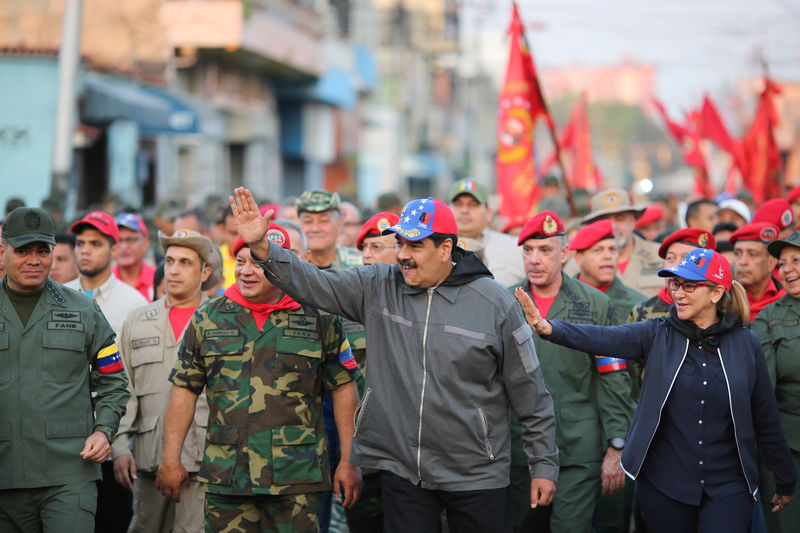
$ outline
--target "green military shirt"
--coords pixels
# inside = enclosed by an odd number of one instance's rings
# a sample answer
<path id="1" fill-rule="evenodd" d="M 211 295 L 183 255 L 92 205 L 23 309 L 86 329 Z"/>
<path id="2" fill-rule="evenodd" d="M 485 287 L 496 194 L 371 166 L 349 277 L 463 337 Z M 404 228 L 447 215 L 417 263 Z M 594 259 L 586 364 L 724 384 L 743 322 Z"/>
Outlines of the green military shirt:
<path id="1" fill-rule="evenodd" d="M 540 362 L 545 383 L 553 398 L 556 423 L 556 442 L 558 446 L 560 465 L 567 466 L 602 460 L 608 447 L 606 439 L 626 436 L 635 406 L 630 398 L 631 384 L 627 371 L 599 373 L 593 355 L 553 344 L 534 335 L 535 348 Z M 604 325 L 610 325 L 610 300 L 600 291 L 562 274 L 562 285 L 547 315 L 547 319 L 559 319 L 575 323 L 586 323 Z M 512 444 L 512 465 L 526 465 L 521 453 L 519 440 L 515 438 Z M 526 280 L 509 288 L 512 292 L 520 286 L 530 295 L 530 283 Z M 515 425 L 514 436 L 519 435 L 519 427 Z"/>
<path id="2" fill-rule="evenodd" d="M 358 370 L 348 371 L 339 360 L 350 358 L 350 347 L 339 318 L 305 306 L 292 310 L 273 311 L 260 332 L 249 310 L 222 295 L 198 309 L 189 323 L 170 379 L 174 384 L 199 394 L 205 387 L 210 410 L 205 452 L 198 476 L 208 492 L 239 495 L 272 494 L 296 494 L 331 489 L 330 469 L 322 410 L 324 390 L 332 390 L 351 381 Z"/>
<path id="3" fill-rule="evenodd" d="M 751 328 L 759 337 L 765 354 L 769 375 L 774 387 L 778 404 L 781 423 L 791 450 L 800 452 L 800 300 L 787 294 L 762 310 L 752 324 Z"/>
<path id="4" fill-rule="evenodd" d="M 633 308 L 642 302 L 646 299 L 645 295 L 627 286 L 615 275 L 614 279 L 610 287 L 603 293 L 610 299 L 610 323 L 616 325 L 624 323 L 628 318 Z"/>
<path id="5" fill-rule="evenodd" d="M 18 489 L 54 486 L 101 479 L 100 464 L 83 460 L 79 455 L 88 437 L 95 431 L 102 431 L 112 440 L 128 399 L 127 380 L 114 340 L 114 333 L 94 301 L 85 295 L 58 285 L 50 277 L 24 328 L 6 292 L 6 277 L 0 280 L 0 466 L 0 489 Z"/>

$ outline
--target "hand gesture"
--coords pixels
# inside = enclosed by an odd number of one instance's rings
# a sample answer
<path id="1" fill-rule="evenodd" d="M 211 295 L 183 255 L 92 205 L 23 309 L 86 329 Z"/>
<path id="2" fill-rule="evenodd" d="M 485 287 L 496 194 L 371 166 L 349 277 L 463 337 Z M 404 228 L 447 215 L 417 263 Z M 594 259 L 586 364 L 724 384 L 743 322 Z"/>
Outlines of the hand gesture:
<path id="1" fill-rule="evenodd" d="M 527 321 L 528 323 L 535 332 L 540 335 L 550 335 L 552 332 L 552 325 L 541 316 L 538 310 L 528 294 L 519 286 L 515 291 L 515 296 L 522 307 Z"/>
<path id="2" fill-rule="evenodd" d="M 249 190 L 243 187 L 239 187 L 234 190 L 234 195 L 229 197 L 229 200 L 236 223 L 238 232 L 245 243 L 251 246 L 263 240 L 269 228 L 270 221 L 274 213 L 272 209 L 268 211 L 262 216 L 255 200 Z"/>

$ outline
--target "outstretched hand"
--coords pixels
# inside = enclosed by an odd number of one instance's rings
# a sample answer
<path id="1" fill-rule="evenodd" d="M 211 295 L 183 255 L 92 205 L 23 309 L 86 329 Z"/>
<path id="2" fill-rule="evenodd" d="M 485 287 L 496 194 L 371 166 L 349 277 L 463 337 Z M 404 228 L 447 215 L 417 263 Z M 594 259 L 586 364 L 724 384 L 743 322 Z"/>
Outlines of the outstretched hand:
<path id="1" fill-rule="evenodd" d="M 237 231 L 242 239 L 258 257 L 265 257 L 268 253 L 268 244 L 264 238 L 269 228 L 270 221 L 274 213 L 273 209 L 269 210 L 262 216 L 251 192 L 243 187 L 234 188 L 234 195 L 229 197 L 229 200 L 237 227 Z"/>
<path id="2" fill-rule="evenodd" d="M 515 296 L 522 307 L 527 321 L 528 323 L 535 332 L 540 335 L 550 335 L 552 332 L 552 325 L 542 317 L 529 295 L 519 286 L 515 291 Z"/>

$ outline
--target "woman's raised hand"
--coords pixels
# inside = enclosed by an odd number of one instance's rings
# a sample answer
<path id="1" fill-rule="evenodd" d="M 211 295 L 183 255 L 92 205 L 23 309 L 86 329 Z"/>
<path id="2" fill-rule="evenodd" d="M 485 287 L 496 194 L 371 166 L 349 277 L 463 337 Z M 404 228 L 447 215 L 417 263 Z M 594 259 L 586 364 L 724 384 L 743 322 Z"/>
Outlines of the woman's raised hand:
<path id="1" fill-rule="evenodd" d="M 542 317 L 529 295 L 523 289 L 518 287 L 515 291 L 515 296 L 522 307 L 525 314 L 526 319 L 528 323 L 537 334 L 542 335 L 550 335 L 552 332 L 552 325 Z"/>

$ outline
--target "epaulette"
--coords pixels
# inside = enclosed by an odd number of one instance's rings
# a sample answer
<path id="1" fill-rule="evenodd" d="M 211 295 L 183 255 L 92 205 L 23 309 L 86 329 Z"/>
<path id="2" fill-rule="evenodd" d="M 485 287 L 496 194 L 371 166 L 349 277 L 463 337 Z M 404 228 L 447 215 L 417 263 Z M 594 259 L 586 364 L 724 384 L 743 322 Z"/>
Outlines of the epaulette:
<path id="1" fill-rule="evenodd" d="M 46 287 L 50 295 L 55 301 L 58 305 L 65 306 L 65 300 L 61 292 L 49 278 L 48 278 L 46 283 Z"/>

